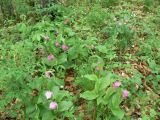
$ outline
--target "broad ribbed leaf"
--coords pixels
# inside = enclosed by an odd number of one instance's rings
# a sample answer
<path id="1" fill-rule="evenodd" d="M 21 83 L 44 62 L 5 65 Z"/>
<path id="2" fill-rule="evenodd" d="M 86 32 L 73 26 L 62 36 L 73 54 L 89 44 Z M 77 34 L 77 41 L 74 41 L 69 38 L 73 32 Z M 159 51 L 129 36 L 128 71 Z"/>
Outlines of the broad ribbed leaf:
<path id="1" fill-rule="evenodd" d="M 79 96 L 87 100 L 91 100 L 95 99 L 98 95 L 93 91 L 87 91 L 83 93 Z"/>

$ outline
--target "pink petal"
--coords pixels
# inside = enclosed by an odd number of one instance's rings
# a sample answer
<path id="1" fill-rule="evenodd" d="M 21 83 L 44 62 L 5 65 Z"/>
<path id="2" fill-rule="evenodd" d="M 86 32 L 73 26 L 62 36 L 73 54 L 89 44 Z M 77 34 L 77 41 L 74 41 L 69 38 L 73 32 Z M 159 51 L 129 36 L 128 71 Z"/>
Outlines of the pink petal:
<path id="1" fill-rule="evenodd" d="M 61 46 L 61 48 L 65 51 L 66 51 L 70 48 L 68 46 L 64 44 L 64 45 Z"/>
<path id="2" fill-rule="evenodd" d="M 129 91 L 128 90 L 124 90 L 123 93 L 123 98 L 127 98 L 129 94 Z"/>
<path id="3" fill-rule="evenodd" d="M 96 70 L 99 71 L 100 69 L 100 67 L 98 66 L 96 66 Z"/>
<path id="4" fill-rule="evenodd" d="M 48 57 L 48 61 L 50 61 L 54 60 L 55 56 L 54 58 L 54 55 L 50 54 Z"/>
<path id="5" fill-rule="evenodd" d="M 49 106 L 49 108 L 53 110 L 57 108 L 58 106 L 56 102 L 51 102 Z"/>
<path id="6" fill-rule="evenodd" d="M 118 81 L 113 84 L 113 88 L 115 89 L 121 85 L 121 83 L 122 82 Z"/>

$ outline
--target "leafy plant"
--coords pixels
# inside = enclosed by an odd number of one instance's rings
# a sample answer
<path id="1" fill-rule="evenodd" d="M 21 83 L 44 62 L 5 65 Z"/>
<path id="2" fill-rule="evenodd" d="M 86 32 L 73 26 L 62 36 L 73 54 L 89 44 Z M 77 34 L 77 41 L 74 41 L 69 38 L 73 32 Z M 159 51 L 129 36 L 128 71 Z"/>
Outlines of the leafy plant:
<path id="1" fill-rule="evenodd" d="M 95 102 L 96 106 L 95 105 L 95 109 L 100 108 L 104 111 L 107 109 L 109 109 L 112 113 L 112 114 L 116 116 L 117 118 L 122 119 L 124 115 L 124 113 L 120 108 L 119 106 L 122 101 L 122 90 L 120 88 L 114 89 L 112 86 L 113 80 L 114 82 L 113 75 L 110 73 L 106 73 L 107 76 L 99 77 L 93 74 L 89 75 L 85 75 L 84 77 L 91 81 L 94 81 L 95 83 L 94 89 L 86 91 L 85 92 L 81 94 L 81 97 L 87 100 L 91 100 Z M 103 118 L 107 119 L 108 118 L 106 114 Z"/>
<path id="2" fill-rule="evenodd" d="M 94 1 L 88 0 L 75 1 L 71 0 L 64 1 L 47 1 L 47 4 L 41 5 L 39 0 L 14 0 L 14 9 L 16 11 L 18 19 L 3 20 L 3 24 L 0 29 L 0 89 L 0 119 L 19 119 L 44 120 L 58 119 L 66 120 L 71 119 L 112 120 L 122 119 L 126 120 L 135 119 L 158 119 L 159 115 L 159 97 L 160 91 L 159 87 L 160 77 L 159 73 L 160 69 L 159 65 L 160 51 L 158 21 L 159 12 L 158 0 L 152 5 L 147 1 L 144 7 L 144 1 L 138 1 L 98 0 Z M 147 4 L 150 12 L 147 12 L 143 9 Z"/>

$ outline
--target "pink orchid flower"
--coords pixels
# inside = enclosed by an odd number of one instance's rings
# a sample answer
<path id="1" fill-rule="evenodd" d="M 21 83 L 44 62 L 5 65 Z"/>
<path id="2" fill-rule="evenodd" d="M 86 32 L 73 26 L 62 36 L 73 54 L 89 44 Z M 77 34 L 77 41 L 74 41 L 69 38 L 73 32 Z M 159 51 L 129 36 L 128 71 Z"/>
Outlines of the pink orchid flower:
<path id="1" fill-rule="evenodd" d="M 50 54 L 48 57 L 48 61 L 50 61 L 54 60 L 55 56 L 54 58 L 54 55 Z"/>
<path id="2" fill-rule="evenodd" d="M 123 98 L 127 98 L 129 94 L 129 91 L 128 90 L 124 90 L 123 93 Z"/>
<path id="3" fill-rule="evenodd" d="M 100 67 L 98 66 L 97 65 L 95 69 L 98 71 L 100 70 Z"/>
<path id="4" fill-rule="evenodd" d="M 60 47 L 65 51 L 66 51 L 70 48 L 66 45 L 64 44 Z"/>
<path id="5" fill-rule="evenodd" d="M 118 81 L 113 84 L 113 88 L 115 89 L 121 85 L 121 83 L 122 82 Z"/>
<path id="6" fill-rule="evenodd" d="M 59 105 L 55 102 L 51 102 L 49 106 L 50 109 L 53 110 L 57 108 L 58 106 Z"/>

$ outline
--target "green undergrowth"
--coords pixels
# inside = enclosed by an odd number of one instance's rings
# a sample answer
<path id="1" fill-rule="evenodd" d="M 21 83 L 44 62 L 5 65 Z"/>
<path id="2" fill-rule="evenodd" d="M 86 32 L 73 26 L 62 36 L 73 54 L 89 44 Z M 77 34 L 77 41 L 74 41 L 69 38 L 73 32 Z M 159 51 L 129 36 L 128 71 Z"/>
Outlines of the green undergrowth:
<path id="1" fill-rule="evenodd" d="M 74 3 L 71 1 L 67 3 L 54 5 L 46 9 L 40 9 L 37 7 L 33 14 L 37 17 L 21 15 L 19 23 L 13 20 L 5 22 L 3 27 L 0 28 L 0 99 L 0 119 L 5 119 L 6 117 L 23 120 L 72 120 L 76 119 L 79 120 L 85 119 L 92 120 L 135 120 L 140 118 L 143 120 L 158 120 L 160 117 L 159 107 L 160 99 L 160 48 L 160 32 L 159 28 L 160 14 L 160 6 L 158 1 L 146 0 L 131 1 L 109 0 L 107 2 L 103 1 L 97 2 L 92 1 L 92 3 L 82 1 Z M 52 110 L 48 107 L 52 101 L 58 103 L 56 109 Z M 46 99 L 45 94 L 46 90 L 53 93 L 52 98 Z M 114 88 L 113 86 L 117 81 L 122 84 Z M 51 61 L 47 58 L 51 55 L 55 56 Z M 129 92 L 125 98 L 124 95 L 125 90 Z M 45 72 L 49 72 L 48 76 Z M 54 13 L 54 18 L 52 13 Z"/>

